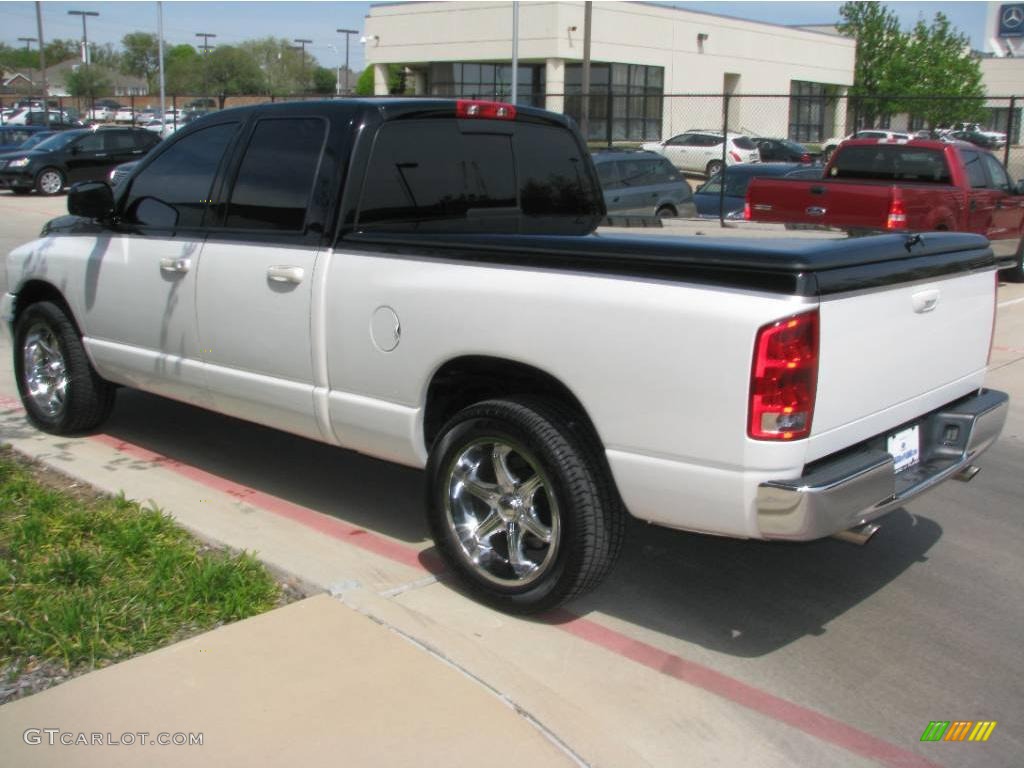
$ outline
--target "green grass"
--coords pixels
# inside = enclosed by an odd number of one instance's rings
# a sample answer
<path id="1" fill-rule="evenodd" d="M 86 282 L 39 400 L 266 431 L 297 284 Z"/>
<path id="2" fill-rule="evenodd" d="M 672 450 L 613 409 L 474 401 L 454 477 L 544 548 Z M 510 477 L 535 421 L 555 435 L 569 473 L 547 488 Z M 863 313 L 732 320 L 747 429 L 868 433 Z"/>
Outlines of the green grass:
<path id="1" fill-rule="evenodd" d="M 24 463 L 7 450 L 0 453 L 0 666 L 14 676 L 29 657 L 61 663 L 72 673 L 152 650 L 200 631 L 266 611 L 277 604 L 281 593 L 275 579 L 251 555 L 206 549 L 165 514 L 119 497 L 82 501 L 35 481 Z"/>

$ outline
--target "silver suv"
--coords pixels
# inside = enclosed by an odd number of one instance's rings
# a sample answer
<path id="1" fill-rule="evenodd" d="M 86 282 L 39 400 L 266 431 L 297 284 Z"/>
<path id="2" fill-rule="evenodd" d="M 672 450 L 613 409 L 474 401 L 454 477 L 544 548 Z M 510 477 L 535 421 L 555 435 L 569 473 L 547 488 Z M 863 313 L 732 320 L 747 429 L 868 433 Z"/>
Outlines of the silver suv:
<path id="1" fill-rule="evenodd" d="M 688 183 L 679 171 L 665 158 L 655 153 L 639 150 L 609 150 L 595 152 L 592 156 L 597 169 L 608 213 L 665 217 L 695 217 L 696 211 L 692 191 Z"/>

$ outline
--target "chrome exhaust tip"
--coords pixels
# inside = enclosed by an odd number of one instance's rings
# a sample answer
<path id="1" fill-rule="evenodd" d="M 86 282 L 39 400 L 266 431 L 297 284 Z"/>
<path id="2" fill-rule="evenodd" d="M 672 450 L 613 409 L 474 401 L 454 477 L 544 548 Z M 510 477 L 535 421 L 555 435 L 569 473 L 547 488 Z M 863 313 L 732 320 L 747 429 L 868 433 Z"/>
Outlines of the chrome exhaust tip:
<path id="1" fill-rule="evenodd" d="M 832 538 L 859 545 L 861 546 L 867 543 L 880 528 L 880 524 L 874 523 L 868 523 L 833 534 Z"/>
<path id="2" fill-rule="evenodd" d="M 979 473 L 981 468 L 975 465 L 971 465 L 958 472 L 954 477 L 955 479 L 962 482 L 969 482 Z"/>

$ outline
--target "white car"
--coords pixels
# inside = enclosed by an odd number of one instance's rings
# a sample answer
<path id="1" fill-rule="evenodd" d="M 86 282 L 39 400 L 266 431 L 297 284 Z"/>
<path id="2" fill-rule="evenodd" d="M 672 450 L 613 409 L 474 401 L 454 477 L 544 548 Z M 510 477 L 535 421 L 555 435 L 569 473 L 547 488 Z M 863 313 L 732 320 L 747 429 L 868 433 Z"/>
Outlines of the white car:
<path id="1" fill-rule="evenodd" d="M 109 106 L 98 105 L 87 112 L 88 118 L 95 121 L 104 122 L 109 122 L 114 118 L 115 110 Z"/>
<path id="2" fill-rule="evenodd" d="M 26 108 L 14 112 L 10 117 L 5 120 L 5 124 L 14 125 L 42 124 L 42 109 L 32 108 Z M 71 122 L 70 117 L 66 111 L 50 109 L 49 114 L 50 122 Z M 35 119 L 29 115 L 36 115 Z"/>
<path id="3" fill-rule="evenodd" d="M 710 177 L 722 170 L 723 144 L 723 135 L 721 131 L 690 130 L 661 142 L 650 142 L 642 144 L 642 149 L 655 152 L 666 157 L 680 170 L 701 173 Z M 730 132 L 726 137 L 725 164 L 729 166 L 744 163 L 757 163 L 761 161 L 760 153 L 755 143 L 747 136 Z"/>
<path id="4" fill-rule="evenodd" d="M 909 133 L 903 132 L 896 132 L 885 129 L 864 129 L 842 137 L 832 137 L 822 142 L 822 153 L 823 159 L 826 163 L 834 150 L 844 141 L 852 139 L 875 139 L 889 141 L 909 141 L 912 137 Z"/>
<path id="5" fill-rule="evenodd" d="M 132 122 L 136 113 L 129 107 L 124 107 L 117 110 L 113 117 L 115 122 L 125 122 L 129 123 Z"/>

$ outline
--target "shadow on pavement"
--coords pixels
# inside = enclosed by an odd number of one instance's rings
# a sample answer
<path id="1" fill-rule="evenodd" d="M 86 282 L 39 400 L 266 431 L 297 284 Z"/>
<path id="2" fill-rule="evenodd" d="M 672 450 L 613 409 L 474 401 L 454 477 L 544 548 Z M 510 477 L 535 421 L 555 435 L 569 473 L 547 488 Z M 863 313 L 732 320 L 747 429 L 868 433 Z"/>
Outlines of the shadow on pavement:
<path id="1" fill-rule="evenodd" d="M 738 540 L 678 532 L 630 519 L 625 548 L 617 568 L 599 589 L 568 607 L 578 617 L 595 611 L 739 658 L 766 655 L 804 636 L 823 634 L 826 625 L 894 580 L 912 565 L 921 561 L 943 533 L 938 524 L 900 509 L 887 516 L 880 532 L 864 548 L 831 539 L 805 544 Z M 123 389 L 105 433 L 219 476 L 405 542 L 418 543 L 430 539 L 423 510 L 423 473 L 135 391 Z M 119 467 L 136 463 L 142 470 L 152 465 L 126 456 L 113 460 Z"/>
<path id="2" fill-rule="evenodd" d="M 804 636 L 824 634 L 827 624 L 890 583 L 914 564 L 926 560 L 926 553 L 943 535 L 939 524 L 898 509 L 884 518 L 883 527 L 867 545 L 859 546 L 831 539 L 805 543 L 749 541 L 677 532 L 631 520 L 622 557 L 612 575 L 597 591 L 568 607 L 572 613 L 582 616 L 593 610 L 723 653 L 747 658 L 768 654 Z"/>

